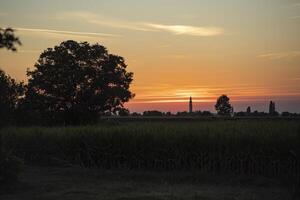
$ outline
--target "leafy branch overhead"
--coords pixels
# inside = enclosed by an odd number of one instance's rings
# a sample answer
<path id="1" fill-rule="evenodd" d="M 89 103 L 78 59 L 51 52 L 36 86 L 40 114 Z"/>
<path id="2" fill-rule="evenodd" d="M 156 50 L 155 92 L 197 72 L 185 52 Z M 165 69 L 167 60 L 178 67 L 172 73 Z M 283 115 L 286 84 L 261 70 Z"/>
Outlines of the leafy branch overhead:
<path id="1" fill-rule="evenodd" d="M 14 30 L 11 28 L 5 28 L 7 29 L 0 28 L 0 48 L 7 48 L 9 50 L 16 51 L 16 45 L 21 45 L 19 38 L 14 35 Z"/>

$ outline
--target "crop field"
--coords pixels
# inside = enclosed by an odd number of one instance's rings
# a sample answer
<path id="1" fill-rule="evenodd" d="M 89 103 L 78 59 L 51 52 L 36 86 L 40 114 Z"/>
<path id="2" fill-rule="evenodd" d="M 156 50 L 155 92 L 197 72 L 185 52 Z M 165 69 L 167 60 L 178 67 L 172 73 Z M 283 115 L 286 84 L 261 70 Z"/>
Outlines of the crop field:
<path id="1" fill-rule="evenodd" d="M 162 122 L 156 121 L 139 121 L 121 122 L 117 120 L 102 122 L 95 126 L 53 127 L 7 127 L 0 130 L 2 143 L 5 150 L 11 152 L 29 164 L 54 165 L 79 165 L 83 167 L 107 169 L 142 170 L 169 171 L 176 170 L 189 171 L 193 170 L 206 173 L 221 174 L 231 173 L 244 175 L 256 175 L 270 177 L 299 177 L 300 173 L 300 119 L 247 119 L 245 120 L 220 120 L 166 121 Z"/>

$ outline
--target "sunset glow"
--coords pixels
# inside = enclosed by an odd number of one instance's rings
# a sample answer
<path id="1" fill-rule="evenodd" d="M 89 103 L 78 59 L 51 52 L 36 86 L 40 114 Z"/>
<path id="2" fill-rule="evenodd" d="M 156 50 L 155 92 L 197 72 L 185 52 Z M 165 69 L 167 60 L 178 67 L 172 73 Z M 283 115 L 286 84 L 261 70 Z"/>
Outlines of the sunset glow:
<path id="1" fill-rule="evenodd" d="M 85 1 L 75 0 L 60 1 L 56 0 L 29 0 L 25 1 L 9 0 L 0 0 L 0 27 L 10 27 L 14 28 L 23 45 L 19 47 L 16 53 L 0 50 L 0 68 L 19 81 L 27 81 L 26 68 L 32 69 L 36 61 L 43 50 L 56 45 L 65 40 L 87 41 L 104 45 L 111 53 L 123 56 L 128 64 L 128 71 L 134 72 L 134 79 L 131 89 L 136 95 L 134 99 L 124 105 L 134 112 L 140 112 L 154 109 L 174 112 L 187 110 L 189 97 L 193 97 L 194 109 L 214 111 L 214 104 L 218 96 L 226 93 L 229 97 L 236 110 L 245 110 L 247 106 L 252 106 L 254 110 L 267 110 L 268 103 L 271 99 L 277 103 L 279 111 L 300 112 L 300 11 L 299 0 L 280 0 L 270 1 L 252 0 L 206 1 L 190 0 L 185 1 L 165 0 L 143 1 L 139 0 L 122 0 L 103 1 L 89 0 Z"/>

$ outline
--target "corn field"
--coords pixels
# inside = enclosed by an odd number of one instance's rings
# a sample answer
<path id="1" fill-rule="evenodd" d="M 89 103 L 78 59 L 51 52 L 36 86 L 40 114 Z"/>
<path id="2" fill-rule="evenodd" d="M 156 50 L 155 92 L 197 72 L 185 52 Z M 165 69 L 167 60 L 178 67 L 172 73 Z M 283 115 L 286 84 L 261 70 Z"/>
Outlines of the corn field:
<path id="1" fill-rule="evenodd" d="M 51 164 L 53 159 L 66 161 L 71 164 L 78 164 L 84 167 L 95 167 L 109 169 L 123 169 L 178 170 L 197 170 L 212 173 L 231 173 L 252 175 L 273 176 L 271 177 L 283 176 L 300 177 L 300 120 L 292 120 L 252 119 L 246 120 L 191 121 L 181 121 L 150 122 L 144 121 L 134 122 L 102 123 L 96 126 L 64 127 L 24 127 L 18 128 L 14 127 L 1 129 L 2 144 L 4 149 L 13 153 L 28 163 L 39 164 Z"/>

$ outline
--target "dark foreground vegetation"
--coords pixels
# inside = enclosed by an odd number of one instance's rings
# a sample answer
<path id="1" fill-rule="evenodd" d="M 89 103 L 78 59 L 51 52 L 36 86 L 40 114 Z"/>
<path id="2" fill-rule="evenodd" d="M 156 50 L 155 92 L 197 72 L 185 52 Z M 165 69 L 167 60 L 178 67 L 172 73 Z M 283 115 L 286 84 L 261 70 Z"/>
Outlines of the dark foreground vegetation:
<path id="1" fill-rule="evenodd" d="M 76 166 L 70 167 L 63 167 L 32 166 L 24 168 L 24 172 L 20 175 L 20 181 L 10 185 L 0 185 L 0 199 L 7 200 L 75 200 L 297 200 L 296 189 L 284 182 L 269 178 L 261 177 L 222 175 L 210 175 L 198 172 L 185 172 L 181 171 L 163 172 L 157 172 L 141 170 L 112 170 L 84 169 Z"/>
<path id="2" fill-rule="evenodd" d="M 9 127 L 1 129 L 2 150 L 9 153 L 2 171 L 0 185 L 0 198 L 9 199 L 246 199 L 295 199 L 299 198 L 300 152 L 300 126 L 299 119 L 275 119 L 199 120 L 166 120 L 162 122 L 157 120 L 125 121 L 114 119 L 108 119 L 94 126 L 44 127 Z M 19 175 L 19 182 L 2 183 L 4 178 L 14 178 Z"/>
<path id="3" fill-rule="evenodd" d="M 105 122 L 96 126 L 74 127 L 55 127 L 47 128 L 43 127 L 11 128 L 5 128 L 1 130 L 3 148 L 22 159 L 27 163 L 43 164 L 48 165 L 58 162 L 70 164 L 78 164 L 84 167 L 92 167 L 108 169 L 139 169 L 162 170 L 195 170 L 213 173 L 230 173 L 269 176 L 274 177 L 287 176 L 295 178 L 300 176 L 300 125 L 299 120 L 275 120 L 270 119 L 260 120 L 249 120 L 223 121 L 181 121 L 147 122 L 119 122 L 115 121 Z"/>

